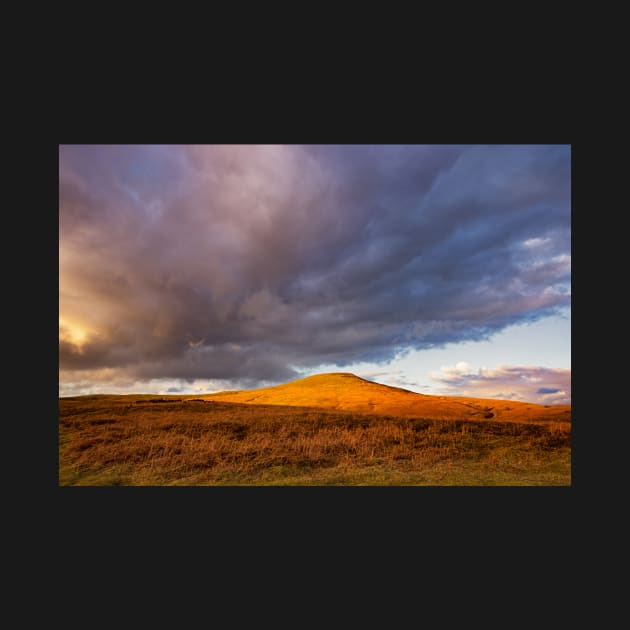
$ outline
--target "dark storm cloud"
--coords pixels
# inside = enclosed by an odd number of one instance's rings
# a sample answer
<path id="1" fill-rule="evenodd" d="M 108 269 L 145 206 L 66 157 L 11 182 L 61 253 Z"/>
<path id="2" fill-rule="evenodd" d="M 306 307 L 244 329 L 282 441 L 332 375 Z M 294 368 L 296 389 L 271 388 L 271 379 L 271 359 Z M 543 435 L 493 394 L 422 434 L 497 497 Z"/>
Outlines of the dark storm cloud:
<path id="1" fill-rule="evenodd" d="M 486 338 L 510 324 L 539 318 L 570 303 L 570 148 L 565 146 L 192 146 L 64 146 L 60 148 L 60 362 L 61 371 L 118 369 L 137 378 L 195 378 L 285 380 L 295 375 L 294 367 L 386 360 L 402 349 L 438 346 L 446 343 Z"/>
<path id="2" fill-rule="evenodd" d="M 541 394 L 554 394 L 559 392 L 560 390 L 557 388 L 541 387 L 536 390 L 536 393 Z"/>

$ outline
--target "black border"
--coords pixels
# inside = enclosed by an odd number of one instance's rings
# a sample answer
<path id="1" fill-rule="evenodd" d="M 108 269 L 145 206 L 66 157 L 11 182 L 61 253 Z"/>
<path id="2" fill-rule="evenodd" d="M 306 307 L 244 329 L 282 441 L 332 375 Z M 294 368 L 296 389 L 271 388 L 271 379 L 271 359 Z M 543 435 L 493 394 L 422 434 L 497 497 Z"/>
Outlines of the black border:
<path id="1" fill-rule="evenodd" d="M 410 563 L 442 569 L 435 579 L 448 580 L 447 566 L 503 567 L 510 574 L 538 558 L 543 575 L 549 564 L 559 569 L 569 559 L 570 535 L 579 519 L 580 493 L 587 480 L 582 468 L 585 415 L 579 410 L 585 399 L 574 386 L 573 486 L 552 488 L 469 487 L 195 488 L 62 488 L 57 485 L 58 332 L 55 314 L 37 316 L 46 318 L 51 347 L 42 363 L 45 367 L 46 394 L 42 414 L 47 436 L 44 473 L 46 502 L 55 540 L 76 563 L 86 566 L 86 549 L 104 563 L 108 554 L 123 561 L 160 551 L 167 558 L 189 556 L 188 566 L 212 555 L 243 560 L 243 552 L 256 550 L 270 564 L 280 558 L 292 565 L 298 556 L 315 563 L 328 559 L 335 573 L 348 557 L 357 560 L 357 566 L 369 567 L 369 558 L 389 558 L 398 570 Z M 265 91 L 232 99 L 223 91 L 198 100 L 192 95 L 173 109 L 164 106 L 151 116 L 149 99 L 103 105 L 96 115 L 83 100 L 76 102 L 56 129 L 56 143 L 48 145 L 42 171 L 48 185 L 37 189 L 45 225 L 39 237 L 48 262 L 42 266 L 50 293 L 42 292 L 55 305 L 54 287 L 58 285 L 58 248 L 53 237 L 59 226 L 52 206 L 57 184 L 58 144 L 107 143 L 335 143 L 572 144 L 572 169 L 580 152 L 572 142 L 574 130 L 566 101 L 535 90 L 533 98 L 520 104 L 518 92 L 476 102 L 476 94 L 465 81 L 460 95 L 453 89 L 442 99 L 436 87 L 416 92 L 401 90 L 393 78 L 380 98 L 373 98 L 380 86 L 351 95 L 317 86 L 310 93 L 302 83 L 293 98 L 266 103 Z M 574 169 L 572 230 L 576 223 L 577 195 Z M 516 565 L 504 567 L 505 556 L 514 557 Z"/>

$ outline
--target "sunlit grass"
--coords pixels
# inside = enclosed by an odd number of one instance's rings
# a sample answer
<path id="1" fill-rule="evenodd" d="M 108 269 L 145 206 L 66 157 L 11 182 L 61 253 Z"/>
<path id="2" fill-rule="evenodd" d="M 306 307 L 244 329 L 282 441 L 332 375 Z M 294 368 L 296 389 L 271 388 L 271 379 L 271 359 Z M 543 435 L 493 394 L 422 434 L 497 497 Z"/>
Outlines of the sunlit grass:
<path id="1" fill-rule="evenodd" d="M 101 396 L 59 400 L 59 485 L 461 485 L 571 485 L 570 422 L 501 422 L 493 420 L 446 420 L 375 415 L 311 408 L 181 400 L 175 397 Z"/>
<path id="2" fill-rule="evenodd" d="M 365 413 L 374 413 L 410 417 L 426 417 L 434 419 L 494 419 L 507 421 L 526 422 L 545 420 L 570 421 L 570 405 L 547 406 L 516 401 L 450 396 L 425 395 L 368 381 L 350 373 L 327 373 L 316 375 L 273 387 L 222 393 L 203 396 L 206 400 L 243 403 L 247 404 L 296 405 Z"/>

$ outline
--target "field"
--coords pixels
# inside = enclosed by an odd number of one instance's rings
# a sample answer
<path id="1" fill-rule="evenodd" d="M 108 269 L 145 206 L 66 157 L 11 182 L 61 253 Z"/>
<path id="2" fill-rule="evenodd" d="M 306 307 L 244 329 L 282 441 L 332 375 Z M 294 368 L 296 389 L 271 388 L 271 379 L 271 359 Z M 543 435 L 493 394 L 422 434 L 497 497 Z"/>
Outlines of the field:
<path id="1" fill-rule="evenodd" d="M 473 409 L 460 419 L 387 414 L 325 408 L 221 401 L 221 395 L 203 397 L 137 396 L 87 396 L 59 399 L 59 485 L 175 486 L 226 485 L 370 485 L 469 486 L 473 485 L 562 486 L 571 485 L 571 425 L 559 409 L 558 419 L 498 420 L 490 412 L 478 413 Z"/>

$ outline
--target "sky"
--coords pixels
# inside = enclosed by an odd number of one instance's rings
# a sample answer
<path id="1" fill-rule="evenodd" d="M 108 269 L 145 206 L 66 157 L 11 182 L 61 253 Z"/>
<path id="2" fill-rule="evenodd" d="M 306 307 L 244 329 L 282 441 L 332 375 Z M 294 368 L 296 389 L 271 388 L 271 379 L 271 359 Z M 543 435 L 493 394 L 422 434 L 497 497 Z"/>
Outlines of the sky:
<path id="1" fill-rule="evenodd" d="M 552 404 L 571 404 L 571 147 L 567 145 L 64 145 L 59 147 L 59 394 L 63 396 L 97 393 L 197 393 L 268 386 L 323 372 L 352 372 L 364 378 L 426 394 L 479 396 Z"/>

